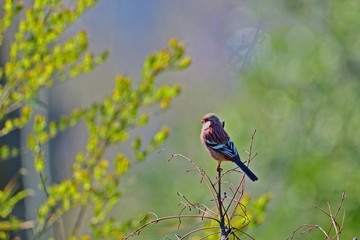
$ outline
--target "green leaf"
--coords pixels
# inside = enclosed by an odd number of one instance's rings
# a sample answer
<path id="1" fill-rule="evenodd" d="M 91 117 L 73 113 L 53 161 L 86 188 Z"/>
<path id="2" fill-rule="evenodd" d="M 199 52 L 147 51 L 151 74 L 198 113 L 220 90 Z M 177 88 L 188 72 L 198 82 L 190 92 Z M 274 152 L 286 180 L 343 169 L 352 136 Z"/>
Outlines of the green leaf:
<path id="1" fill-rule="evenodd" d="M 133 144 L 133 150 L 136 152 L 140 150 L 142 144 L 142 140 L 140 136 L 137 136 L 134 141 Z"/>
<path id="2" fill-rule="evenodd" d="M 4 145 L 0 147 L 0 157 L 2 160 L 7 159 L 8 159 L 8 158 L 10 154 L 10 147 L 6 145 Z"/>
<path id="3" fill-rule="evenodd" d="M 115 169 L 117 174 L 122 175 L 126 173 L 127 172 L 130 165 L 130 162 L 128 158 L 122 153 L 117 153 L 115 159 Z"/>
<path id="4" fill-rule="evenodd" d="M 37 133 L 39 133 L 45 130 L 46 124 L 46 120 L 45 116 L 41 115 L 37 115 L 35 116 L 34 125 L 34 131 Z"/>
<path id="5" fill-rule="evenodd" d="M 188 68 L 191 64 L 192 61 L 190 57 L 188 56 L 187 56 L 182 59 L 181 60 L 178 64 L 178 67 L 180 70 Z"/>
<path id="6" fill-rule="evenodd" d="M 38 172 L 43 172 L 45 167 L 45 160 L 43 155 L 41 154 L 37 154 L 35 157 L 34 161 L 35 163 L 35 171 Z"/>
<path id="7" fill-rule="evenodd" d="M 156 145 L 158 145 L 164 142 L 167 138 L 169 136 L 170 130 L 168 127 L 164 126 L 161 130 L 157 132 L 153 138 L 153 143 Z"/>

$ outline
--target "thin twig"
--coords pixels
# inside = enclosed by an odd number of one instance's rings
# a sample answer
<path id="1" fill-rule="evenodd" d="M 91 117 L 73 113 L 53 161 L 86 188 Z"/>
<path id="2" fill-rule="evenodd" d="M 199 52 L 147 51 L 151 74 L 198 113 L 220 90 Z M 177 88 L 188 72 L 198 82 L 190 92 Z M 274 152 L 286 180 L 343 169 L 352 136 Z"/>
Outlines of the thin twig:
<path id="1" fill-rule="evenodd" d="M 5 84 L 4 88 L 3 89 L 2 95 L 0 97 L 0 103 L 1 105 L 6 98 L 7 98 L 10 92 L 10 90 L 12 90 L 9 85 L 10 84 Z"/>
<path id="2" fill-rule="evenodd" d="M 228 212 L 230 208 L 233 204 L 235 202 L 236 202 L 235 206 L 230 216 L 230 220 L 232 220 L 235 215 L 238 205 L 239 207 L 241 197 L 242 197 L 244 190 L 243 186 L 244 188 L 245 175 L 243 175 L 240 182 L 235 191 L 233 197 L 232 197 L 230 202 L 226 210 L 226 214 Z M 239 194 L 237 193 L 241 193 L 239 199 L 238 199 L 235 197 Z M 238 189 L 242 188 L 242 190 L 241 191 Z"/>
<path id="3" fill-rule="evenodd" d="M 180 205 L 182 205 L 185 207 L 180 211 L 180 215 L 185 209 L 189 208 L 189 211 L 191 211 L 191 207 L 199 211 L 199 213 L 208 214 L 206 215 L 213 216 L 217 216 L 217 213 L 216 213 L 209 208 L 204 204 L 198 203 L 193 203 L 188 200 L 184 195 L 179 192 L 177 192 L 178 195 L 182 197 L 183 197 L 186 202 L 187 203 L 180 202 L 179 206 Z M 206 209 L 203 209 L 204 208 Z"/>
<path id="4" fill-rule="evenodd" d="M 330 219 L 331 215 L 321 208 L 316 205 L 313 205 L 313 207 L 319 210 L 323 213 L 328 217 L 329 217 Z"/>
<path id="5" fill-rule="evenodd" d="M 254 238 L 245 232 L 239 229 L 235 229 L 238 231 L 250 238 L 250 239 L 255 240 L 255 238 Z M 235 235 L 235 233 L 232 235 L 236 237 L 236 239 L 241 239 Z"/>
<path id="6" fill-rule="evenodd" d="M 327 240 L 331 240 L 331 239 L 325 231 L 325 230 L 322 229 L 319 225 L 309 224 L 302 224 L 302 225 L 298 227 L 298 228 L 294 230 L 292 236 L 286 240 L 291 239 L 293 239 L 294 238 L 296 233 L 300 231 L 302 228 L 307 227 L 307 229 L 303 231 L 300 232 L 300 234 L 304 234 L 305 233 L 310 232 L 315 229 L 320 229 L 318 230 L 322 231 L 325 236 Z"/>
<path id="7" fill-rule="evenodd" d="M 56 205 L 52 206 L 49 212 L 49 216 L 46 218 L 44 223 L 35 234 L 34 236 L 35 240 L 36 238 L 40 238 L 40 236 L 49 230 L 52 225 L 57 223 L 59 216 L 58 218 L 54 217 L 56 209 L 58 205 L 59 204 L 54 204 Z M 46 198 L 49 198 L 50 195 L 49 194 L 47 183 L 47 177 L 42 170 L 39 173 L 41 187 L 42 187 L 44 192 L 46 196 Z M 41 146 L 39 143 L 39 150 L 40 148 L 39 154 L 43 154 L 41 151 Z M 57 220 L 52 221 L 50 221 L 54 219 L 53 218 Z"/>
<path id="8" fill-rule="evenodd" d="M 337 210 L 334 216 L 335 220 L 336 219 L 339 213 L 344 201 L 346 197 L 346 193 L 344 192 L 342 192 L 341 199 Z M 332 228 L 333 224 L 330 224 L 330 225 L 329 229 L 327 233 L 330 234 L 330 232 Z M 341 226 L 341 230 L 344 222 L 344 218 Z"/>
<path id="9" fill-rule="evenodd" d="M 61 240 L 65 240 L 66 238 L 65 236 L 65 232 L 63 220 L 60 216 L 57 220 L 56 224 L 54 226 L 55 229 L 54 229 L 56 233 L 56 239 Z"/>
<path id="10" fill-rule="evenodd" d="M 179 240 L 183 240 L 187 237 L 194 233 L 202 231 L 209 229 L 218 228 L 218 226 L 210 226 L 206 227 L 198 228 L 186 233 L 186 234 L 178 238 Z"/>
<path id="11" fill-rule="evenodd" d="M 22 230 L 31 229 L 35 227 L 35 222 L 34 220 L 20 221 L 15 222 L 10 220 L 11 221 L 0 221 L 0 230 L 3 231 L 8 231 L 9 229 L 14 230 L 12 229 Z"/>
<path id="12" fill-rule="evenodd" d="M 199 239 L 202 240 L 214 235 L 220 234 L 222 232 L 218 231 L 220 232 L 216 232 L 203 236 L 205 237 L 203 237 Z"/>
<path id="13" fill-rule="evenodd" d="M 148 215 L 152 215 L 156 217 L 154 218 L 159 218 L 158 215 L 153 212 L 148 212 L 140 221 L 140 222 L 144 222 L 142 221 L 148 217 Z"/>
<path id="14" fill-rule="evenodd" d="M 335 230 L 336 235 L 337 239 L 338 240 L 339 240 L 339 232 L 337 226 L 339 224 L 337 224 L 335 219 L 334 218 L 332 214 L 332 212 L 331 208 L 330 203 L 327 203 L 329 209 L 329 213 L 332 224 Z"/>
<path id="15" fill-rule="evenodd" d="M 46 181 L 47 183 L 47 177 L 43 174 L 45 173 L 41 172 L 39 174 L 41 186 L 43 189 L 45 193 L 47 198 L 49 197 L 49 193 L 48 191 Z"/>
<path id="16" fill-rule="evenodd" d="M 174 216 L 168 216 L 155 219 L 150 221 L 138 228 L 134 231 L 122 239 L 125 240 L 126 240 L 136 235 L 139 235 L 142 230 L 143 229 L 148 226 L 165 220 L 174 219 L 178 219 L 179 217 L 184 218 L 194 218 L 209 219 L 218 222 L 220 222 L 215 218 L 207 216 L 195 215 L 182 215 L 180 216 L 176 215 Z"/>
<path id="17" fill-rule="evenodd" d="M 315 229 L 319 229 L 323 233 L 325 237 L 324 239 L 331 240 L 336 238 L 338 240 L 340 239 L 340 235 L 344 228 L 343 228 L 345 220 L 345 210 L 342 219 L 341 225 L 340 226 L 336 220 L 339 214 L 346 196 L 345 192 L 343 192 L 342 195 L 339 205 L 335 214 L 332 213 L 332 210 L 330 205 L 328 202 L 327 204 L 329 211 L 329 213 L 319 207 L 315 205 L 313 207 L 319 210 L 328 217 L 330 218 L 331 222 L 329 228 L 327 232 L 320 226 L 315 224 L 303 224 L 299 226 L 295 231 L 294 229 L 292 236 L 286 239 L 293 239 L 296 233 L 300 231 L 302 228 L 306 227 L 308 228 L 303 231 L 299 233 L 302 234 L 310 232 Z M 335 231 L 335 235 L 332 237 L 329 236 L 332 229 L 333 227 Z"/>
<path id="18" fill-rule="evenodd" d="M 84 206 L 80 206 L 80 209 L 78 214 L 76 218 L 76 220 L 74 226 L 72 230 L 72 235 L 70 236 L 76 236 L 82 222 L 83 217 L 85 213 L 86 208 Z"/>
<path id="19" fill-rule="evenodd" d="M 177 154 L 179 153 L 175 154 L 171 154 L 170 159 L 169 157 L 168 161 L 172 160 L 175 157 L 180 157 L 185 159 L 189 162 L 194 166 L 201 176 L 201 183 L 203 179 L 204 180 L 207 187 L 212 196 L 213 201 L 216 202 L 216 198 L 215 196 L 216 190 L 210 178 L 206 172 L 203 169 L 196 165 L 194 161 L 193 161 L 189 158 L 181 154 Z M 219 209 L 219 206 L 217 206 L 217 209 Z M 164 148 L 163 150 L 160 151 L 164 151 Z"/>
<path id="20" fill-rule="evenodd" d="M 245 190 L 245 174 L 243 174 L 243 175 L 238 186 L 237 187 L 229 204 L 226 210 L 226 214 L 227 213 L 235 200 L 238 194 L 239 193 L 240 193 L 240 197 L 238 199 L 237 203 L 234 208 L 230 216 L 230 220 L 232 220 L 235 215 L 237 209 L 240 203 L 240 200 Z M 255 136 L 257 130 L 255 129 L 252 135 L 251 136 L 249 145 L 248 158 L 247 165 L 249 165 L 250 161 L 253 159 L 252 154 L 253 144 Z M 241 191 L 238 190 L 241 188 Z"/>
<path id="21" fill-rule="evenodd" d="M 230 169 L 226 171 L 222 174 L 222 177 L 230 173 L 235 172 L 241 172 L 237 170 L 239 168 L 237 167 Z"/>
<path id="22" fill-rule="evenodd" d="M 345 228 L 344 227 L 345 217 L 346 213 L 344 209 L 344 213 L 342 219 L 341 225 L 341 229 Z"/>

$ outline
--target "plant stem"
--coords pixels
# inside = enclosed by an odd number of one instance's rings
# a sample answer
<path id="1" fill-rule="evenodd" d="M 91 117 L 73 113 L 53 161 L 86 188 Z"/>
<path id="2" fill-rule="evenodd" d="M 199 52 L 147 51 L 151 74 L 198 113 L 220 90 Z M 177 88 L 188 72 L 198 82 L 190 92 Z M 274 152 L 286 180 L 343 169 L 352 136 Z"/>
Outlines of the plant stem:
<path id="1" fill-rule="evenodd" d="M 225 226 L 225 219 L 223 211 L 223 206 L 221 194 L 221 173 L 222 169 L 220 167 L 220 161 L 217 169 L 218 173 L 218 190 L 217 197 L 219 209 L 220 226 L 221 232 L 221 236 L 220 240 L 227 240 L 230 233 L 229 229 Z"/>
<path id="2" fill-rule="evenodd" d="M 74 226 L 72 230 L 71 236 L 76 236 L 78 232 L 84 216 L 85 212 L 85 210 L 86 210 L 84 206 L 80 206 L 80 209 L 76 218 L 76 220 Z"/>
<path id="3" fill-rule="evenodd" d="M 126 240 L 136 235 L 139 235 L 141 231 L 141 230 L 150 225 L 155 224 L 162 221 L 172 219 L 192 218 L 199 218 L 203 220 L 204 219 L 209 219 L 218 222 L 218 220 L 214 218 L 209 216 L 195 215 L 176 215 L 174 216 L 170 216 L 158 218 L 157 216 L 157 218 L 146 223 L 122 239 L 122 240 Z"/>

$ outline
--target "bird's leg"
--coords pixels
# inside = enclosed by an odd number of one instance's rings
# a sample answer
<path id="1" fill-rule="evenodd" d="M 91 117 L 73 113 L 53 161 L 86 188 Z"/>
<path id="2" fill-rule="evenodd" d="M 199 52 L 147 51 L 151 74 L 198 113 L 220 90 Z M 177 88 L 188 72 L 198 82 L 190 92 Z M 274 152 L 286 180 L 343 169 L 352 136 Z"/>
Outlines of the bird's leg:
<path id="1" fill-rule="evenodd" d="M 220 168 L 221 162 L 222 161 L 218 161 L 217 171 L 220 172 L 222 171 L 221 166 Z"/>

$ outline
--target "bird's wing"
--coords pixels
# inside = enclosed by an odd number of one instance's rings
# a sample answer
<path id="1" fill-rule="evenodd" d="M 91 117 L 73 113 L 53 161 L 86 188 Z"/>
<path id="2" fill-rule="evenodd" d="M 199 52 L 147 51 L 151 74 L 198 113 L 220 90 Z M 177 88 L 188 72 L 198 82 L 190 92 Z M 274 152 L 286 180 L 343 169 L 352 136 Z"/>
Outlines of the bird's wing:
<path id="1" fill-rule="evenodd" d="M 234 144 L 230 138 L 229 138 L 227 142 L 228 143 L 222 144 L 207 140 L 205 140 L 206 145 L 212 149 L 216 151 L 221 153 L 231 159 L 237 156 L 238 154 L 237 150 Z"/>

